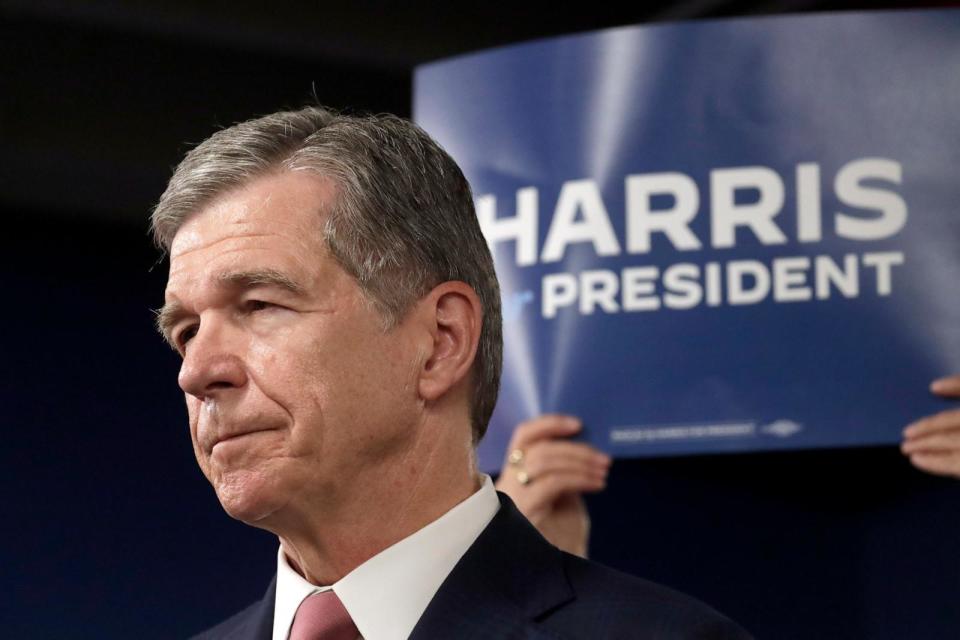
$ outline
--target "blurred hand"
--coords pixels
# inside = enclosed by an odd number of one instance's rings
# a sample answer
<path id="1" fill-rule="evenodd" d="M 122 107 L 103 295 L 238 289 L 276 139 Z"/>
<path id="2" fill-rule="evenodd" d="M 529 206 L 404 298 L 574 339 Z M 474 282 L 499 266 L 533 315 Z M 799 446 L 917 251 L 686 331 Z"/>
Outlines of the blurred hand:
<path id="1" fill-rule="evenodd" d="M 514 431 L 496 488 L 510 496 L 520 510 L 552 544 L 564 550 L 586 558 L 590 521 L 582 496 L 583 492 L 596 492 L 604 489 L 611 462 L 611 458 L 587 444 L 566 440 L 581 430 L 581 421 L 575 417 L 553 414 L 549 414 L 522 423 Z"/>
<path id="2" fill-rule="evenodd" d="M 921 419 L 909 425 L 904 431 L 904 440 L 901 446 L 902 452 L 909 457 L 912 464 L 923 471 L 939 475 L 946 475 L 960 478 L 960 409 L 950 409 Z M 960 374 L 936 380 L 931 386 L 931 392 L 944 397 L 960 398 Z"/>

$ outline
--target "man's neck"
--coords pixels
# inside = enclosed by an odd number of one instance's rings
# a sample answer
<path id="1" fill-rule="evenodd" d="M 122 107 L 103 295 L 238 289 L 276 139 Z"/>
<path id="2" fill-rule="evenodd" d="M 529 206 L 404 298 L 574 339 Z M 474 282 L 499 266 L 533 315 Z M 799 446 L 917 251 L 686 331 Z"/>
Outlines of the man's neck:
<path id="1" fill-rule="evenodd" d="M 480 489 L 480 477 L 476 470 L 472 447 L 449 447 L 435 441 L 420 455 L 410 455 L 377 471 L 376 477 L 365 479 L 353 495 L 341 500 L 322 500 L 323 509 L 301 505 L 281 522 L 267 528 L 277 534 L 291 566 L 309 582 L 319 586 L 332 584 L 370 558 L 432 522 Z"/>

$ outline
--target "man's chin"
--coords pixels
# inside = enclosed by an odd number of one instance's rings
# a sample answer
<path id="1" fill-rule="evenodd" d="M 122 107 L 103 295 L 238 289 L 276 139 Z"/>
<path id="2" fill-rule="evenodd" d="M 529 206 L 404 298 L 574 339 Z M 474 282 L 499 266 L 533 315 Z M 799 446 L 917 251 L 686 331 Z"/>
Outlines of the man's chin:
<path id="1" fill-rule="evenodd" d="M 235 471 L 225 475 L 213 484 L 220 503 L 229 516 L 252 526 L 259 526 L 282 506 L 281 494 L 274 485 L 270 478 L 261 472 L 251 471 Z"/>

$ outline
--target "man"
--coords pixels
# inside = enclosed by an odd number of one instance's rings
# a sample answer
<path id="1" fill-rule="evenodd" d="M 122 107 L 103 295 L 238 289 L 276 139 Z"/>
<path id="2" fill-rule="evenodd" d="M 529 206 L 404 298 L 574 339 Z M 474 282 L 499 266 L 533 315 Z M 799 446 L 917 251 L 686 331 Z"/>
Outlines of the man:
<path id="1" fill-rule="evenodd" d="M 156 241 L 170 253 L 170 275 L 158 327 L 183 358 L 178 382 L 185 392 L 196 458 L 228 515 L 279 536 L 278 574 L 263 600 L 204 634 L 203 638 L 574 638 L 578 637 L 741 638 L 747 635 L 727 619 L 688 597 L 568 555 L 548 544 L 476 468 L 474 446 L 482 436 L 496 400 L 501 360 L 499 293 L 491 258 L 476 221 L 469 187 L 454 161 L 417 127 L 396 117 L 347 118 L 316 107 L 259 118 L 221 131 L 191 151 L 177 169 L 152 216 Z M 573 472 L 586 483 L 605 474 L 606 461 L 585 459 Z"/>

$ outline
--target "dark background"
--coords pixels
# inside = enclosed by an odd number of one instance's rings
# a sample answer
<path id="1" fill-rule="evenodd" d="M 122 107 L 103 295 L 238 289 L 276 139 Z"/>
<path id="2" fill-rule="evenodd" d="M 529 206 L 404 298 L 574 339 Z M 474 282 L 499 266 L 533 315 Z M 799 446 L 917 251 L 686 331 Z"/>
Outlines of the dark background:
<path id="1" fill-rule="evenodd" d="M 149 210 L 184 151 L 223 125 L 314 99 L 337 108 L 410 114 L 412 68 L 420 63 L 481 48 L 551 35 L 640 22 L 846 8 L 917 7 L 916 3 L 731 2 L 707 0 L 651 4 L 620 10 L 588 7 L 359 2 L 334 8 L 311 3 L 108 1 L 26 1 L 0 2 L 0 211 L 3 221 L 0 273 L 6 290 L 2 315 L 2 542 L 0 558 L 0 636 L 12 638 L 175 638 L 188 636 L 259 597 L 274 571 L 276 540 L 227 518 L 194 463 L 176 376 L 178 360 L 153 332 L 151 309 L 161 305 L 166 269 L 145 233 Z M 594 519 L 592 554 L 596 559 L 697 595 L 744 624 L 760 638 L 956 638 L 960 630 L 959 482 L 922 475 L 891 448 L 617 461 L 606 492 L 589 500 Z"/>

